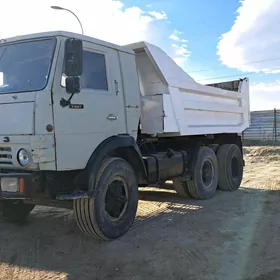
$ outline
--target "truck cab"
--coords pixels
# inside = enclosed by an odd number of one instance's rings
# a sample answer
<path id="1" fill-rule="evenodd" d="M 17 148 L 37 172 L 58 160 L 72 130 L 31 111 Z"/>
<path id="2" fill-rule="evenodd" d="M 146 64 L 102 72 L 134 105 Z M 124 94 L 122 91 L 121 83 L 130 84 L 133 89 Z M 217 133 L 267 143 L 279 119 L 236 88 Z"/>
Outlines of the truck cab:
<path id="1" fill-rule="evenodd" d="M 0 140 L 2 155 L 0 152 L 0 168 L 8 168 L 16 170 L 72 170 L 85 168 L 91 152 L 104 140 L 112 135 L 129 134 L 136 138 L 140 112 L 138 79 L 133 52 L 131 50 L 119 47 L 97 40 L 83 36 L 83 72 L 80 76 L 80 91 L 72 96 L 70 104 L 64 106 L 61 102 L 69 99 L 71 95 L 66 90 L 64 67 L 65 63 L 65 43 L 67 39 L 74 38 L 79 39 L 79 35 L 65 32 L 48 32 L 50 33 L 34 34 L 5 40 L 0 45 L 0 74 L 2 78 L 0 89 L 0 109 L 2 116 L 0 122 Z"/>

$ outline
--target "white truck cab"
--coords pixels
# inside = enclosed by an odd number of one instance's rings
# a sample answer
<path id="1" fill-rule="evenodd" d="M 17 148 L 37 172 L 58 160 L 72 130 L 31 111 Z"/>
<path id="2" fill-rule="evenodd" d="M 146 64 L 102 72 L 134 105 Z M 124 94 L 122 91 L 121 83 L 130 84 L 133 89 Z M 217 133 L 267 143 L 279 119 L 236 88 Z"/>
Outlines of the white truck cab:
<path id="1" fill-rule="evenodd" d="M 228 190 L 237 190 L 241 183 L 244 165 L 240 133 L 249 126 L 249 83 L 248 78 L 205 86 L 197 83 L 159 48 L 145 42 L 140 42 L 126 46 L 119 46 L 86 36 L 67 32 L 59 31 L 35 34 L 0 40 L 0 212 L 7 221 L 17 221 L 25 219 L 36 205 L 50 205 L 73 208 L 78 225 L 83 233 L 105 240 L 115 239 L 123 235 L 133 223 L 138 206 L 138 187 L 159 184 L 172 179 L 175 191 L 182 196 L 190 195 L 197 199 L 207 199 L 213 196 L 217 188 Z"/>
<path id="2" fill-rule="evenodd" d="M 138 83 L 138 78 L 133 51 L 91 38 L 83 36 L 83 60 L 84 69 L 81 77 L 80 92 L 71 98 L 71 106 L 64 106 L 60 100 L 68 100 L 70 96 L 65 87 L 64 58 L 65 42 L 67 38 L 72 38 L 73 34 L 65 32 L 48 32 L 50 33 L 34 34 L 5 40 L 0 45 L 0 73 L 2 73 L 2 83 L 0 87 L 0 111 L 2 115 L 0 122 L 0 142 L 4 153 L 0 157 L 0 167 L 7 167 L 28 170 L 72 170 L 85 168 L 90 155 L 95 148 L 104 140 L 112 135 L 129 134 L 136 138 L 140 112 L 140 99 Z M 25 149 L 26 159 L 20 162 L 18 156 L 19 149 Z M 127 91 L 130 95 L 124 95 L 124 86 Z M 9 157 L 5 157 L 9 149 Z M 81 37 L 75 33 L 75 38 Z M 127 117 L 130 123 L 125 122 Z"/>

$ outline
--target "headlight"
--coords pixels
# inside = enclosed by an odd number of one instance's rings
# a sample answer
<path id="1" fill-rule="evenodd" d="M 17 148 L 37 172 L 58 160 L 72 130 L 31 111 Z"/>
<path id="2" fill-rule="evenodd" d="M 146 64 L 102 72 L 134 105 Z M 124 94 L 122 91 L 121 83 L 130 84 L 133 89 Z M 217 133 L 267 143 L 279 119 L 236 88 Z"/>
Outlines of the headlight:
<path id="1" fill-rule="evenodd" d="M 17 156 L 19 164 L 24 167 L 25 166 L 27 166 L 29 162 L 29 157 L 28 153 L 25 149 L 21 149 L 18 151 L 18 155 Z"/>

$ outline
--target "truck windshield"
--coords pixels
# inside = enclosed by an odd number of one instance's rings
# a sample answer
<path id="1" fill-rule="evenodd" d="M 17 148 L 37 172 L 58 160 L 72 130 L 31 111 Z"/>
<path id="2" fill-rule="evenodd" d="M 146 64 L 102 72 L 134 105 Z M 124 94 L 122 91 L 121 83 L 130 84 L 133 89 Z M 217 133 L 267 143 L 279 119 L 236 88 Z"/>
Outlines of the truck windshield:
<path id="1" fill-rule="evenodd" d="M 51 66 L 53 55 L 55 49 L 56 39 L 54 38 L 24 42 L 7 45 L 0 45 L 0 94 L 41 90 L 46 87 Z"/>

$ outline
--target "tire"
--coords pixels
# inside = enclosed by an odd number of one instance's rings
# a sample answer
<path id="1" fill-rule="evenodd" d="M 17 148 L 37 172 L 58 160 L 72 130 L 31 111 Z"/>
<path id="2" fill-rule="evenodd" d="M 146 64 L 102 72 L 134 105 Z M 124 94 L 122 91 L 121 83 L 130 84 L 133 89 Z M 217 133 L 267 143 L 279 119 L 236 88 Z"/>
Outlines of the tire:
<path id="1" fill-rule="evenodd" d="M 173 186 L 178 195 L 182 197 L 189 197 L 191 196 L 189 190 L 188 191 L 188 186 L 187 181 L 182 181 L 178 179 L 174 179 L 176 180 L 173 180 Z"/>
<path id="2" fill-rule="evenodd" d="M 85 234 L 103 240 L 114 240 L 124 235 L 129 229 L 133 223 L 135 218 L 138 205 L 138 185 L 134 170 L 128 162 L 123 159 L 113 157 L 115 158 L 106 158 L 102 164 L 96 178 L 97 179 L 93 198 L 83 198 L 74 200 L 74 212 L 77 223 L 81 231 Z M 116 198 L 118 194 L 118 200 Z"/>
<path id="3" fill-rule="evenodd" d="M 243 159 L 242 154 L 238 146 L 234 144 L 224 144 L 218 150 L 217 154 L 219 173 L 218 185 L 221 190 L 233 191 L 238 189 L 240 187 L 243 177 Z"/>
<path id="4" fill-rule="evenodd" d="M 2 216 L 4 220 L 5 221 L 13 223 L 18 223 L 25 222 L 31 211 L 34 209 L 35 205 L 33 204 L 26 204 L 22 202 L 24 201 L 18 200 L 2 200 L 1 202 L 0 200 Z"/>
<path id="5" fill-rule="evenodd" d="M 218 182 L 218 165 L 216 156 L 212 149 L 208 147 L 201 147 L 198 152 L 193 172 L 192 180 L 186 181 L 188 188 L 189 193 L 193 198 L 203 200 L 208 199 L 214 195 L 216 191 Z"/>

